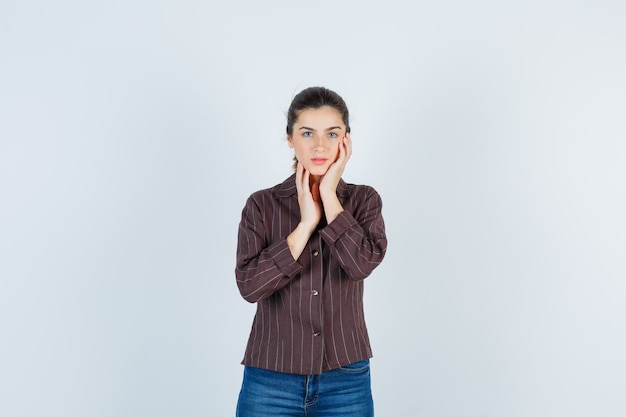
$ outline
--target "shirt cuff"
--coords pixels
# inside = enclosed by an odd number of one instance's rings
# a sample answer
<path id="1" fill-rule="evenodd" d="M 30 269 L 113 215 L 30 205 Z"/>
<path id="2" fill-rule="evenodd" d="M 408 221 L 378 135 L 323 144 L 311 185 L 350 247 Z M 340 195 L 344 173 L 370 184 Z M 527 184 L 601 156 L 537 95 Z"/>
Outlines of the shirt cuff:
<path id="1" fill-rule="evenodd" d="M 302 267 L 293 257 L 285 238 L 268 249 L 271 257 L 277 266 L 285 276 L 292 278 L 302 271 Z"/>
<path id="2" fill-rule="evenodd" d="M 349 213 L 345 209 L 329 224 L 319 231 L 320 234 L 325 241 L 330 244 L 334 244 L 348 229 L 358 223 L 354 217 Z"/>

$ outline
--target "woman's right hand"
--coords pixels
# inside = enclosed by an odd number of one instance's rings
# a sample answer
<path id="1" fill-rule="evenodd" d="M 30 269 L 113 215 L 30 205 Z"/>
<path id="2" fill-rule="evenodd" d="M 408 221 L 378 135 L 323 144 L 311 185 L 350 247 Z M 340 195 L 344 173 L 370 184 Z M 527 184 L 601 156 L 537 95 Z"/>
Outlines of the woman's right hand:
<path id="1" fill-rule="evenodd" d="M 315 183 L 311 186 L 310 183 L 310 174 L 299 161 L 298 163 L 296 173 L 296 185 L 301 217 L 300 222 L 312 233 L 319 223 L 322 215 L 322 208 L 319 190 L 319 184 Z"/>
<path id="2" fill-rule="evenodd" d="M 310 174 L 299 162 L 296 171 L 296 185 L 301 217 L 300 222 L 292 232 L 287 236 L 286 240 L 291 253 L 294 259 L 298 260 L 310 237 L 321 220 L 322 210 L 318 184 L 314 184 L 312 190 L 310 184 Z"/>

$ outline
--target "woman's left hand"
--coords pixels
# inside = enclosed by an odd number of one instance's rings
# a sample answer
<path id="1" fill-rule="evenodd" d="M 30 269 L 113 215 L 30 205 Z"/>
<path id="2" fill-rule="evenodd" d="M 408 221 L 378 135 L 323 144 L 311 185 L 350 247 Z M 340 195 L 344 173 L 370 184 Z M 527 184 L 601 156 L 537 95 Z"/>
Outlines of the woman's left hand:
<path id="1" fill-rule="evenodd" d="M 325 204 L 327 199 L 334 197 L 336 198 L 336 189 L 345 169 L 347 163 L 352 153 L 352 145 L 350 135 L 347 132 L 339 146 L 339 155 L 336 161 L 331 165 L 326 173 L 323 177 L 320 183 L 319 189 L 322 200 Z"/>
<path id="2" fill-rule="evenodd" d="M 339 146 L 339 155 L 336 161 L 331 165 L 319 184 L 319 190 L 327 222 L 330 223 L 344 210 L 338 198 L 336 191 L 347 163 L 352 153 L 352 145 L 350 135 L 346 134 Z"/>

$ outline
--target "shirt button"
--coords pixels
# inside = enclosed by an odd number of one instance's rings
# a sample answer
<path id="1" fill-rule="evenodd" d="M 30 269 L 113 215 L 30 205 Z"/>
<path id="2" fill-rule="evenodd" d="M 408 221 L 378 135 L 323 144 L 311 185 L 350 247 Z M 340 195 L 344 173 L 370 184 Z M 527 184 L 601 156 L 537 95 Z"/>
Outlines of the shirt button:
<path id="1" fill-rule="evenodd" d="M 318 250 L 314 250 L 312 254 L 314 255 L 312 256 L 318 256 L 319 253 Z"/>
<path id="2" fill-rule="evenodd" d="M 312 334 L 314 335 L 312 336 L 316 337 L 320 336 L 321 333 L 320 332 L 316 332 Z"/>
<path id="3" fill-rule="evenodd" d="M 317 296 L 319 294 L 317 290 L 313 290 L 312 293 L 312 295 Z"/>

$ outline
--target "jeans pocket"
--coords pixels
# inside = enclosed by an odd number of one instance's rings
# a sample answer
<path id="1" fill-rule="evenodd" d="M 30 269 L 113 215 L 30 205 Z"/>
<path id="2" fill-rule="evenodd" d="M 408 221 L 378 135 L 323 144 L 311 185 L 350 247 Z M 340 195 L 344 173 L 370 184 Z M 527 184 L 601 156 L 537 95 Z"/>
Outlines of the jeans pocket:
<path id="1" fill-rule="evenodd" d="M 343 366 L 337 369 L 338 371 L 348 373 L 354 373 L 354 374 L 366 372 L 369 368 L 370 366 L 369 359 L 368 359 L 360 361 L 354 363 Z"/>

